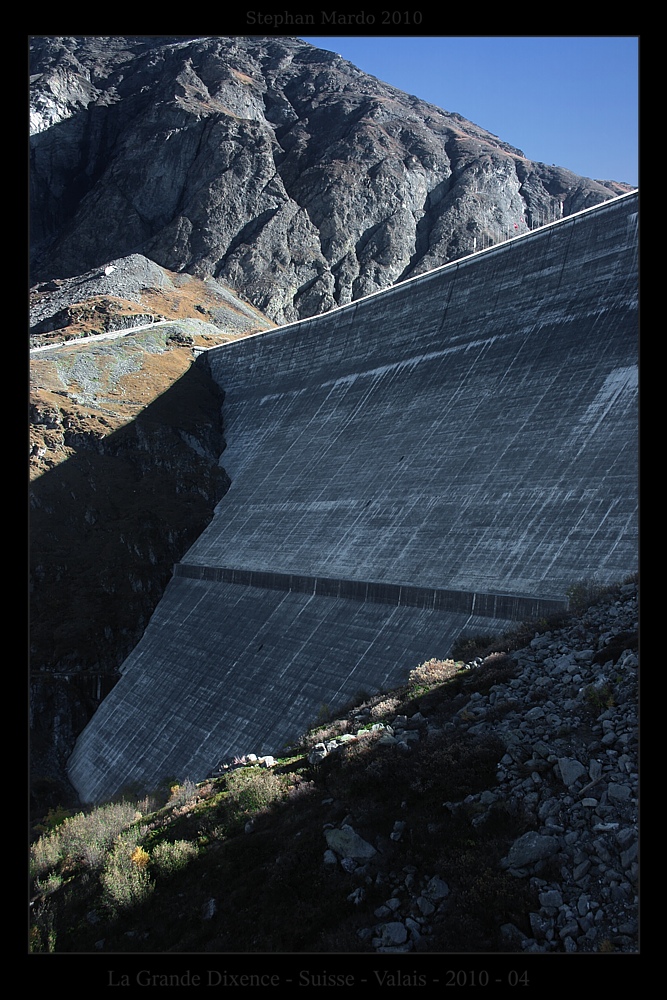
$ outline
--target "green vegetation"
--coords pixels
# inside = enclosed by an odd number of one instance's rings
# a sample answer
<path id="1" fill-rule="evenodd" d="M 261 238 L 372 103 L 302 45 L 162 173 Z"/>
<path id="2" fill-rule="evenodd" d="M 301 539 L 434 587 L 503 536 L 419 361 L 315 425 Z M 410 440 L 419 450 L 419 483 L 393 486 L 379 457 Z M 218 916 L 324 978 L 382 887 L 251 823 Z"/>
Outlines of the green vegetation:
<path id="1" fill-rule="evenodd" d="M 418 861 L 426 873 L 438 872 L 456 887 L 462 879 L 478 911 L 439 928 L 435 949 L 460 947 L 461 927 L 469 937 L 465 947 L 497 948 L 496 932 L 506 911 L 528 909 L 517 900 L 522 891 L 510 880 L 491 871 L 512 837 L 523 831 L 520 817 L 499 814 L 483 830 L 472 827 L 473 817 L 443 815 L 442 803 L 493 786 L 496 764 L 503 747 L 496 741 L 438 735 L 406 756 L 378 743 L 383 728 L 365 728 L 356 721 L 361 711 L 371 727 L 425 707 L 432 718 L 456 711 L 461 685 L 484 684 L 485 667 L 471 673 L 453 660 L 431 660 L 413 670 L 405 688 L 367 698 L 348 715 L 311 731 L 271 769 L 258 765 L 244 766 L 198 784 L 185 780 L 144 799 L 115 802 L 69 816 L 53 810 L 38 829 L 31 849 L 32 913 L 29 943 L 33 952 L 142 951 L 318 952 L 371 950 L 356 934 L 359 928 L 373 922 L 372 910 L 385 899 L 387 873 Z M 367 888 L 369 903 L 362 913 L 347 900 L 356 884 L 340 866 L 324 866 L 324 823 L 339 824 L 350 814 L 361 835 L 374 842 L 378 836 L 386 845 L 377 857 L 378 883 Z M 361 734 L 316 765 L 308 764 L 307 753 L 317 742 L 352 731 Z M 397 818 L 409 816 L 410 837 L 395 843 L 388 837 Z M 203 918 L 212 898 L 215 902 L 215 919 Z"/>
<path id="2" fill-rule="evenodd" d="M 605 681 L 598 684 L 591 684 L 586 687 L 584 691 L 585 699 L 593 714 L 597 716 L 608 708 L 613 707 L 615 703 L 614 690 L 611 683 Z"/>
<path id="3" fill-rule="evenodd" d="M 372 952 L 373 947 L 357 933 L 375 923 L 374 911 L 389 896 L 392 874 L 413 870 L 416 880 L 437 873 L 452 889 L 447 920 L 434 924 L 427 948 L 435 952 L 491 952 L 505 949 L 498 929 L 509 921 L 530 935 L 529 915 L 536 905 L 529 883 L 504 873 L 498 862 L 527 827 L 521 812 L 499 804 L 481 822 L 477 803 L 465 803 L 468 796 L 495 787 L 497 765 L 505 748 L 496 736 L 474 737 L 448 725 L 476 691 L 484 693 L 516 676 L 517 665 L 510 652 L 529 641 L 540 628 L 533 621 L 496 640 L 475 670 L 466 670 L 463 658 L 431 659 L 412 669 L 405 687 L 369 696 L 343 714 L 309 731 L 270 768 L 247 764 L 197 784 L 186 778 L 142 798 L 129 798 L 72 814 L 53 808 L 34 830 L 30 858 L 32 900 L 29 945 L 32 952 L 221 952 Z M 347 822 L 378 849 L 366 878 L 357 881 L 339 865 L 325 865 L 325 827 Z M 429 738 L 403 753 L 382 741 L 383 724 L 421 711 L 429 720 Z M 613 703 L 613 680 L 585 692 L 592 712 L 598 713 Z M 346 735 L 352 737 L 318 763 L 310 764 L 307 756 L 316 743 Z M 348 897 L 361 884 L 366 895 L 363 906 L 355 906 Z M 390 836 L 397 819 L 406 821 L 406 833 L 396 841 Z M 461 803 L 454 812 L 442 807 L 447 802 Z"/>

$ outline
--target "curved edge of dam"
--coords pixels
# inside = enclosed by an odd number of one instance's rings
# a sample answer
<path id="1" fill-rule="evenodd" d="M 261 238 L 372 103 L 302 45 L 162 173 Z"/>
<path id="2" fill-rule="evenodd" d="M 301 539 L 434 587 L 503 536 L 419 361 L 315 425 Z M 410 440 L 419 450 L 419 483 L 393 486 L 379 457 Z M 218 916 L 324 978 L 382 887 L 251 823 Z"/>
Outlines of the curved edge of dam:
<path id="1" fill-rule="evenodd" d="M 356 696 L 398 685 L 425 658 L 446 656 L 460 634 L 500 631 L 517 619 L 565 605 L 567 587 L 585 578 L 612 583 L 637 569 L 638 197 L 634 192 L 315 318 L 212 349 L 201 358 L 224 393 L 223 417 L 227 444 L 220 461 L 233 479 L 209 526 L 182 559 L 142 639 L 121 668 L 121 677 L 78 740 L 69 764 L 70 779 L 84 801 L 103 801 L 129 786 L 150 790 L 168 777 L 202 779 L 223 759 L 249 752 L 275 753 L 315 720 L 322 705 L 336 708 Z"/>

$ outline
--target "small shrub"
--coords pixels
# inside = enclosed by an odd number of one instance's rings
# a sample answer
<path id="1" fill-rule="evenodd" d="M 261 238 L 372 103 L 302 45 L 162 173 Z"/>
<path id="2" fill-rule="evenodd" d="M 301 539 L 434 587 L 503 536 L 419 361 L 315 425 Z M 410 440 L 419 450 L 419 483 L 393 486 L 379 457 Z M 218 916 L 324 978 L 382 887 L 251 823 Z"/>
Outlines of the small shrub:
<path id="1" fill-rule="evenodd" d="M 58 828 L 61 832 L 65 850 L 73 857 L 84 856 L 86 845 L 104 852 L 111 846 L 118 835 L 132 825 L 136 818 L 136 808 L 132 803 L 125 802 L 111 804 L 96 808 L 88 814 L 79 814 L 66 821 Z"/>
<path id="2" fill-rule="evenodd" d="M 145 816 L 156 811 L 159 807 L 159 805 L 157 797 L 153 795 L 146 795 L 137 802 L 137 811 L 143 816 Z"/>
<path id="3" fill-rule="evenodd" d="M 185 779 L 182 784 L 176 784 L 171 787 L 170 792 L 170 797 L 167 805 L 171 807 L 177 807 L 191 802 L 197 795 L 197 785 L 189 779 Z"/>
<path id="4" fill-rule="evenodd" d="M 146 868 L 150 859 L 150 855 L 140 846 L 136 846 L 131 855 L 130 854 L 130 859 L 137 869 L 142 870 Z"/>
<path id="5" fill-rule="evenodd" d="M 284 793 L 282 781 L 272 771 L 256 767 L 251 767 L 237 770 L 227 779 L 227 793 L 225 797 L 226 802 L 234 818 L 240 818 L 250 813 L 256 813 L 268 810 L 273 804 L 283 798 Z"/>
<path id="6" fill-rule="evenodd" d="M 504 701 L 496 701 L 487 711 L 486 718 L 488 722 L 497 722 L 501 720 L 507 715 L 518 708 L 517 702 L 510 700 Z"/>
<path id="7" fill-rule="evenodd" d="M 146 853 L 137 844 L 139 831 L 130 831 L 119 836 L 113 848 L 106 858 L 100 879 L 104 892 L 104 901 L 112 912 L 128 909 L 145 901 L 150 895 L 154 887 L 147 870 L 148 854 L 144 864 L 143 857 Z"/>
<path id="8" fill-rule="evenodd" d="M 39 929 L 36 925 L 30 926 L 29 935 L 28 949 L 30 954 L 41 953 L 41 937 Z"/>
<path id="9" fill-rule="evenodd" d="M 173 843 L 163 842 L 156 845 L 151 854 L 151 865 L 156 874 L 167 876 L 171 875 L 185 868 L 198 854 L 197 846 L 185 840 L 178 840 Z"/>
<path id="10" fill-rule="evenodd" d="M 385 697 L 373 704 L 370 713 L 370 719 L 374 722 L 386 717 L 390 716 L 394 717 L 401 703 L 400 699 L 396 697 Z"/>
<path id="11" fill-rule="evenodd" d="M 409 675 L 409 681 L 411 685 L 424 686 L 428 688 L 441 684 L 455 676 L 463 665 L 461 661 L 456 661 L 452 659 L 440 660 L 436 658 L 432 658 L 411 671 Z"/>
<path id="12" fill-rule="evenodd" d="M 615 698 L 613 688 L 609 682 L 603 681 L 590 684 L 584 689 L 584 696 L 589 707 L 598 715 L 605 710 L 614 706 L 615 702 Z"/>
<path id="13" fill-rule="evenodd" d="M 350 707 L 351 710 L 356 707 L 361 705 L 369 700 L 372 694 L 365 688 L 360 688 L 352 700 Z"/>

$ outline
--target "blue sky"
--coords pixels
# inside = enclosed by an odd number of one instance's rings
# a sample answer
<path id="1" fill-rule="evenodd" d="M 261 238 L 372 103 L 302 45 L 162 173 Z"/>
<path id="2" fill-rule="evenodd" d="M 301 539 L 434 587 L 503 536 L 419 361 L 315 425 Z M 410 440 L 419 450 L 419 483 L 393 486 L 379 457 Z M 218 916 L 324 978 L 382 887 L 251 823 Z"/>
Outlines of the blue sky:
<path id="1" fill-rule="evenodd" d="M 301 36 L 307 42 L 336 52 L 367 73 L 449 111 L 456 112 L 523 151 L 527 158 L 560 166 L 587 177 L 638 184 L 638 36 L 491 37 Z"/>

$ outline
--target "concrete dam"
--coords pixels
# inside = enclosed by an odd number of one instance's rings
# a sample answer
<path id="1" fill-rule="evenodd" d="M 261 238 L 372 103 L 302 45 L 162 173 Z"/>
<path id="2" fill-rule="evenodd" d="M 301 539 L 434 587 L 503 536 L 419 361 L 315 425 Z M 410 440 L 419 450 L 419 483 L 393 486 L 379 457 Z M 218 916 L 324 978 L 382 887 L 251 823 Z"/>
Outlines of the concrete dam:
<path id="1" fill-rule="evenodd" d="M 323 705 L 334 710 L 355 697 L 398 685 L 424 659 L 446 656 L 459 635 L 495 632 L 566 605 L 567 588 L 578 581 L 616 582 L 637 569 L 638 195 L 633 192 L 319 316 L 207 351 L 199 358 L 222 388 L 226 448 L 220 460 L 233 481 L 208 527 L 180 561 L 142 639 L 121 668 L 121 677 L 79 738 L 69 764 L 70 779 L 84 802 L 101 802 L 125 788 L 152 789 L 168 778 L 202 780 L 220 761 L 249 752 L 275 754 L 316 719 Z"/>

